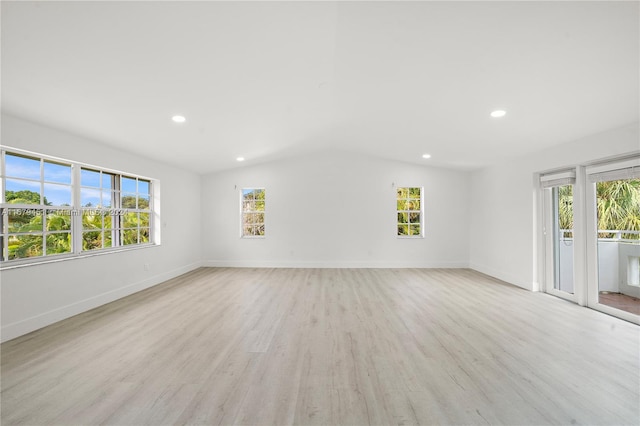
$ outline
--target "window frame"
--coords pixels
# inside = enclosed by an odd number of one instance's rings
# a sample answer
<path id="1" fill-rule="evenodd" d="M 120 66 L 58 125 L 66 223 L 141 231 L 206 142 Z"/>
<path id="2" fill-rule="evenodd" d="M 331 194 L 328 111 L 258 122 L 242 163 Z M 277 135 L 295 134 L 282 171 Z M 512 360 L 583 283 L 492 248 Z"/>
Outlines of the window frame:
<path id="1" fill-rule="evenodd" d="M 120 236 L 118 215 L 112 214 L 105 214 L 106 211 L 119 209 L 121 205 L 120 198 L 119 183 L 116 174 L 97 169 L 86 167 L 80 167 L 79 191 L 80 191 L 80 205 L 79 209 L 82 211 L 81 232 L 82 239 L 79 243 L 81 252 L 94 252 L 97 250 L 103 250 L 116 247 L 119 247 Z M 100 198 L 100 202 L 104 201 L 103 195 L 106 189 L 103 176 L 106 174 L 111 175 L 110 182 L 110 207 L 82 205 L 83 196 L 83 191 L 98 191 Z M 85 250 L 83 247 L 85 240 L 85 233 L 96 232 L 101 233 L 101 244 L 102 248 Z M 102 219 L 100 228 L 85 228 L 84 220 L 85 216 L 85 212 L 98 212 Z M 94 172 L 98 172 L 100 181 L 98 187 L 89 185 L 82 185 L 82 177 L 83 171 Z M 104 247 L 106 239 L 105 233 L 107 229 L 110 229 L 111 239 L 111 247 Z M 105 227 L 106 216 L 111 217 L 111 228 Z"/>
<path id="2" fill-rule="evenodd" d="M 424 223 L 424 187 L 419 185 L 400 185 L 398 186 L 394 186 L 395 202 L 396 207 L 395 211 L 396 223 L 395 230 L 396 238 L 401 239 L 421 239 L 425 238 Z M 420 189 L 419 203 L 420 201 L 420 208 L 416 210 L 412 209 L 398 209 L 398 201 L 404 201 L 415 200 L 415 198 L 407 197 L 400 200 L 398 192 L 402 189 L 414 189 L 416 188 Z M 418 224 L 420 228 L 419 234 L 405 235 L 399 233 L 399 227 L 403 225 L 409 226 L 409 230 L 411 229 L 410 225 L 417 223 L 410 221 L 410 213 L 419 212 L 419 220 Z M 407 214 L 407 222 L 400 222 L 398 218 L 400 214 Z"/>
<path id="3" fill-rule="evenodd" d="M 155 191 L 160 182 L 156 179 L 75 161 L 51 156 L 4 145 L 0 145 L 0 260 L 0 270 L 110 253 L 149 247 L 159 245 L 159 231 L 155 225 L 158 213 Z M 83 224 L 83 217 L 88 210 L 107 211 L 112 218 L 112 235 L 113 246 L 86 250 L 82 247 L 85 230 Z M 113 197 L 110 208 L 82 206 L 82 189 L 103 189 L 93 188 L 88 185 L 82 186 L 81 174 L 83 169 L 113 175 L 111 191 L 118 197 Z M 50 183 L 44 175 L 44 163 L 59 164 L 70 167 L 71 179 L 69 184 L 62 184 L 70 187 L 71 205 L 45 205 L 45 184 Z M 149 187 L 148 200 L 148 209 L 139 209 L 137 203 L 135 209 L 122 208 L 120 192 L 117 187 L 123 178 L 130 178 L 143 181 L 148 182 Z M 13 204 L 6 201 L 7 180 L 39 182 L 40 204 Z M 136 244 L 124 245 L 120 242 L 121 223 L 126 214 L 136 213 L 138 218 L 137 224 L 138 236 L 141 228 L 140 221 L 140 212 L 149 213 L 148 242 L 140 242 L 139 236 Z M 9 238 L 15 235 L 42 235 L 42 254 L 33 256 L 9 259 Z M 40 176 L 39 180 L 17 176 L 7 176 L 6 155 L 12 155 L 40 161 Z M 42 217 L 42 231 L 32 232 L 11 232 L 9 226 L 10 208 L 33 213 Z M 47 254 L 47 235 L 69 233 L 70 248 L 68 252 Z M 70 217 L 69 230 L 47 230 L 46 224 L 48 211 L 63 212 Z M 104 226 L 98 232 L 104 232 Z M 139 192 L 135 192 L 137 200 Z"/>
<path id="4" fill-rule="evenodd" d="M 241 187 L 239 193 L 240 227 L 239 231 L 240 233 L 240 238 L 245 239 L 262 239 L 266 238 L 266 204 L 266 187 Z M 263 210 L 245 210 L 244 205 L 244 195 L 245 191 L 262 191 L 264 194 L 264 206 Z M 263 218 L 263 222 L 252 223 L 253 226 L 261 224 L 263 228 L 263 235 L 249 234 L 245 234 L 245 214 L 253 215 L 256 214 L 262 214 Z"/>

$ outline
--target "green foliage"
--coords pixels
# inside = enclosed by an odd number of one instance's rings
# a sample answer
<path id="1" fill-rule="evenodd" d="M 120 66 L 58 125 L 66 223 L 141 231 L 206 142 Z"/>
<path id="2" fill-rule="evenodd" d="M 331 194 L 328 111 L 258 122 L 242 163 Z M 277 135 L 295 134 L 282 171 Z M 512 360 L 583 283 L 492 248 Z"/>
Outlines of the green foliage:
<path id="1" fill-rule="evenodd" d="M 21 233 L 23 235 L 8 235 L 8 259 L 15 259 L 42 256 L 46 248 L 46 255 L 72 252 L 71 232 L 63 232 L 71 230 L 71 216 L 68 211 L 47 210 L 45 218 L 42 211 L 24 211 L 20 209 L 8 209 L 9 231 L 13 234 Z M 52 232 L 43 239 L 43 232 L 46 228 L 46 232 Z"/>
<path id="2" fill-rule="evenodd" d="M 640 179 L 623 180 L 600 182 L 596 184 L 597 206 L 597 225 L 599 230 L 623 230 L 640 231 Z M 558 187 L 558 197 L 559 223 L 560 229 L 573 229 L 573 200 L 572 185 Z M 623 234 L 621 238 L 630 239 L 640 239 L 640 234 Z M 612 238 L 614 233 L 600 233 L 600 238 Z"/>
<path id="3" fill-rule="evenodd" d="M 421 188 L 417 187 L 399 187 L 397 190 L 397 199 L 420 199 L 420 194 Z"/>
<path id="4" fill-rule="evenodd" d="M 559 225 L 560 229 L 573 229 L 573 220 L 574 216 L 573 211 L 573 185 L 566 185 L 558 188 L 558 198 L 559 220 Z"/>
<path id="5" fill-rule="evenodd" d="M 70 231 L 72 218 L 70 214 L 64 213 L 58 213 L 50 211 L 47 214 L 46 223 L 46 227 L 47 231 Z"/>
<path id="6" fill-rule="evenodd" d="M 421 197 L 421 188 L 417 187 L 399 187 L 397 190 L 397 235 L 402 236 L 417 236 L 421 235 L 420 223 Z"/>
<path id="7" fill-rule="evenodd" d="M 8 218 L 8 260 L 64 253 L 70 253 L 72 249 L 71 225 L 73 217 L 69 210 L 42 210 L 35 207 L 31 210 L 12 208 L 7 209 L 5 213 Z M 112 247 L 112 232 L 114 219 L 120 220 L 121 234 L 121 243 L 125 245 L 149 242 L 150 228 L 150 212 L 127 212 L 120 216 L 112 216 L 101 210 L 83 210 L 82 221 L 83 232 L 82 239 L 83 251 Z M 5 195 L 8 204 L 40 204 L 40 196 L 37 192 L 29 191 L 6 191 Z M 149 200 L 146 195 L 123 197 L 123 203 L 132 208 L 149 209 Z M 45 198 L 45 204 L 50 205 Z M 48 233 L 45 238 L 44 231 Z"/>
<path id="8" fill-rule="evenodd" d="M 11 235 L 8 239 L 8 254 L 9 260 L 23 258 L 41 256 L 43 253 L 43 238 L 41 234 L 39 235 Z"/>
<path id="9" fill-rule="evenodd" d="M 83 232 L 83 250 L 87 251 L 91 250 L 100 249 L 102 248 L 102 232 L 98 231 L 91 231 L 89 232 Z"/>
<path id="10" fill-rule="evenodd" d="M 397 227 L 397 235 L 402 236 L 417 236 L 421 235 L 420 230 L 420 224 L 413 224 L 409 225 L 403 224 L 398 224 Z"/>
<path id="11" fill-rule="evenodd" d="M 252 189 L 250 190 L 243 190 L 242 199 L 243 219 L 242 217 L 243 236 L 265 236 L 265 226 L 264 222 L 266 191 L 263 189 Z"/>
<path id="12" fill-rule="evenodd" d="M 139 196 L 122 196 L 122 208 L 133 209 L 145 209 L 143 210 L 149 209 L 149 199 L 147 195 L 140 194 Z"/>
<path id="13" fill-rule="evenodd" d="M 137 244 L 138 242 L 138 230 L 136 229 L 123 229 L 122 232 L 121 237 L 123 246 L 124 245 L 128 245 Z"/>
<path id="14" fill-rule="evenodd" d="M 25 211 L 21 209 L 7 209 L 8 223 L 9 232 L 14 233 L 23 232 L 40 232 L 43 230 L 42 215 L 38 214 L 38 210 L 30 211 Z"/>
<path id="15" fill-rule="evenodd" d="M 17 191 L 11 191 L 7 190 L 5 193 L 5 198 L 7 203 L 14 204 L 40 204 L 40 194 L 36 192 L 27 190 Z M 43 197 L 44 205 L 52 205 L 48 201 L 46 197 Z"/>
<path id="16" fill-rule="evenodd" d="M 60 233 L 50 234 L 46 236 L 46 255 L 67 253 L 71 252 L 72 243 L 71 234 L 69 231 L 64 233 Z"/>
<path id="17" fill-rule="evenodd" d="M 598 230 L 627 230 L 640 231 L 640 179 L 630 179 L 605 182 L 601 182 L 596 185 L 597 200 Z M 623 234 L 622 238 L 631 239 L 640 239 L 639 234 Z M 613 236 L 614 235 L 607 234 L 604 238 Z"/>

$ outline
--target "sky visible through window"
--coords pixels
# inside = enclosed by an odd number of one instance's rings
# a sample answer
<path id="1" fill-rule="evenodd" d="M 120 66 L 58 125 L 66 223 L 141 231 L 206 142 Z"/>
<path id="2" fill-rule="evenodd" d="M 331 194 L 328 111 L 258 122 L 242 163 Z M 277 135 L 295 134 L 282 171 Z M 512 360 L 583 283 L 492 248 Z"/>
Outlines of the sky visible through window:
<path id="1" fill-rule="evenodd" d="M 87 251 L 152 243 L 151 221 L 153 214 L 151 194 L 152 180 L 86 166 L 70 161 L 44 158 L 34 155 L 2 151 L 3 181 L 5 188 L 1 229 L 6 233 L 0 236 L 2 251 L 1 262 L 66 254 L 80 254 Z M 72 218 L 81 213 L 82 224 L 73 225 Z M 74 196 L 77 189 L 79 197 Z"/>
<path id="2" fill-rule="evenodd" d="M 72 196 L 71 187 L 72 177 L 71 166 L 45 160 L 42 167 L 40 160 L 7 153 L 5 157 L 6 190 L 15 192 L 24 191 L 30 191 L 44 196 L 48 204 L 55 206 L 66 206 L 71 205 Z M 82 206 L 96 206 L 111 207 L 112 178 L 116 175 L 82 168 L 81 173 L 81 192 Z M 123 197 L 134 197 L 150 193 L 150 182 L 122 176 L 121 191 Z M 41 194 L 41 179 L 42 175 L 44 179 L 44 194 Z"/>
<path id="3" fill-rule="evenodd" d="M 5 158 L 6 178 L 6 190 L 15 192 L 22 191 L 30 191 L 41 194 L 40 180 L 42 175 L 44 178 L 44 196 L 51 205 L 71 205 L 71 169 L 70 165 L 59 164 L 49 161 L 45 161 L 41 170 L 41 160 L 9 154 L 6 154 Z"/>

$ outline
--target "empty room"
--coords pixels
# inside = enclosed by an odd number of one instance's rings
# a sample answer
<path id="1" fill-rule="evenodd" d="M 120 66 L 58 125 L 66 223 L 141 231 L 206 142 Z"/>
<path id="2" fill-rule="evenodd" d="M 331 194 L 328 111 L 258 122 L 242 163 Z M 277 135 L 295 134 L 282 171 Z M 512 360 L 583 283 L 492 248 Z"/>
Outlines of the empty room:
<path id="1" fill-rule="evenodd" d="M 1 367 L 0 418 L 1 425 L 395 425 L 556 424 L 638 425 L 640 414 L 640 2 L 330 1 L 1 1 L 0 282 Z"/>

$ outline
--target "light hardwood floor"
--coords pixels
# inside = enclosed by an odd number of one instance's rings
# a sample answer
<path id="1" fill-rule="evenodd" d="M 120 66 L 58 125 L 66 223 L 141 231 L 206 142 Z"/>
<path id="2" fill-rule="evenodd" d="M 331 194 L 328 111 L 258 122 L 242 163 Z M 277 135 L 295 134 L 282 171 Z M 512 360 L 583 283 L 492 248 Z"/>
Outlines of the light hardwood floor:
<path id="1" fill-rule="evenodd" d="M 28 424 L 137 424 L 357 425 L 462 424 L 638 424 L 640 420 L 640 330 L 637 326 L 544 294 L 525 291 L 469 270 L 375 269 L 249 269 L 203 268 L 145 291 L 2 344 L 1 425 Z"/>

